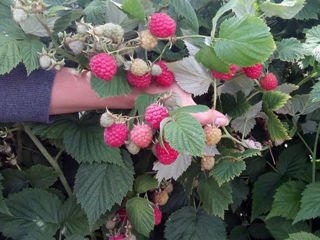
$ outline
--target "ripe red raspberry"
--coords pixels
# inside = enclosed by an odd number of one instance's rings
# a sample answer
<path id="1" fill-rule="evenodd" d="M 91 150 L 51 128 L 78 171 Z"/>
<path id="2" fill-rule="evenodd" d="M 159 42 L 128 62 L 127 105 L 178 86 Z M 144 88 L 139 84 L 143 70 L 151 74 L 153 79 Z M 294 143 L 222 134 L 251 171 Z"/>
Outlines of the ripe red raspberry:
<path id="1" fill-rule="evenodd" d="M 164 141 L 163 142 L 165 148 L 162 147 L 158 141 L 155 146 L 156 150 L 156 152 L 159 162 L 165 165 L 168 165 L 174 162 L 177 158 L 179 154 L 175 149 L 171 148 L 171 147 L 168 142 Z"/>
<path id="2" fill-rule="evenodd" d="M 212 74 L 214 78 L 224 80 L 228 80 L 234 76 L 236 70 L 236 66 L 233 64 L 231 64 L 230 67 L 230 73 L 219 73 L 212 70 L 211 71 Z"/>
<path id="3" fill-rule="evenodd" d="M 156 207 L 153 208 L 155 217 L 155 222 L 154 226 L 156 226 L 160 224 L 162 219 L 162 213 L 160 209 Z"/>
<path id="4" fill-rule="evenodd" d="M 91 58 L 90 62 L 90 66 L 91 70 L 97 77 L 102 79 L 106 81 L 110 81 L 113 77 L 115 74 L 117 70 L 117 67 L 116 62 L 112 56 L 106 53 L 100 53 Z"/>
<path id="5" fill-rule="evenodd" d="M 146 109 L 145 115 L 145 119 L 150 125 L 152 129 L 158 129 L 160 128 L 160 124 L 163 119 L 169 116 L 169 112 L 168 112 L 167 108 L 163 107 L 156 103 L 149 105 Z"/>
<path id="6" fill-rule="evenodd" d="M 129 219 L 128 218 L 127 213 L 125 208 L 123 208 L 119 210 L 118 209 L 117 213 L 120 219 L 120 220 L 124 221 Z"/>
<path id="7" fill-rule="evenodd" d="M 126 239 L 125 235 L 121 234 L 117 236 L 110 236 L 108 240 L 125 240 Z"/>
<path id="8" fill-rule="evenodd" d="M 165 61 L 160 61 L 156 63 L 161 68 L 162 72 L 160 75 L 154 76 L 155 81 L 160 85 L 163 86 L 170 86 L 174 81 L 175 77 L 173 72 L 169 70 L 168 69 L 165 63 Z"/>
<path id="9" fill-rule="evenodd" d="M 137 125 L 132 129 L 131 134 L 131 138 L 134 143 L 138 146 L 142 148 L 144 148 L 148 147 L 152 140 L 152 131 L 149 125 L 145 124 L 141 124 L 143 125 Z"/>
<path id="10" fill-rule="evenodd" d="M 119 147 L 122 145 L 123 145 L 127 138 L 129 133 L 129 131 L 126 124 L 122 123 L 114 123 L 109 127 L 105 129 L 104 134 L 104 139 L 107 145 L 108 145 L 112 147 Z"/>
<path id="11" fill-rule="evenodd" d="M 149 25 L 149 29 L 152 35 L 153 35 L 160 38 L 166 38 L 171 36 L 175 34 L 176 28 L 176 24 L 174 20 L 171 17 L 164 13 L 156 13 L 151 16 L 151 17 Z"/>
<path id="12" fill-rule="evenodd" d="M 148 73 L 145 74 L 141 76 L 137 76 L 133 75 L 130 71 L 128 71 L 127 76 L 128 82 L 133 86 L 139 88 L 145 88 L 149 86 L 151 82 L 151 78 L 152 78 L 150 74 Z"/>
<path id="13" fill-rule="evenodd" d="M 255 64 L 254 66 L 250 67 L 243 67 L 243 70 L 247 77 L 251 78 L 252 79 L 258 79 L 260 76 L 262 72 L 263 66 L 263 64 Z"/>
<path id="14" fill-rule="evenodd" d="M 267 75 L 266 73 L 262 79 L 261 77 L 260 83 L 261 87 L 268 91 L 271 90 L 273 90 L 277 88 L 278 82 L 277 78 L 276 77 L 273 73 L 267 73 Z"/>

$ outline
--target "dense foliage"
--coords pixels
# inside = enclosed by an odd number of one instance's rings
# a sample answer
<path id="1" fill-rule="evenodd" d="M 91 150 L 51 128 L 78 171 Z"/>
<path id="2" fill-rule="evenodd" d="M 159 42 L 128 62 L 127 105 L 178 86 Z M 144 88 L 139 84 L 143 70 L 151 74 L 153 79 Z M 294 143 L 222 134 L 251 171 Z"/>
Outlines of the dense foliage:
<path id="1" fill-rule="evenodd" d="M 287 0 L 279 1 L 245 0 L 214 1 L 206 0 L 70 0 L 20 1 L 2 0 L 0 4 L 0 74 L 7 74 L 22 61 L 29 73 L 47 64 L 38 62 L 41 56 L 51 57 L 46 68 L 58 70 L 65 65 L 79 70 L 89 69 L 89 61 L 96 53 L 107 52 L 123 63 L 111 81 L 104 81 L 92 74 L 91 85 L 100 98 L 129 94 L 132 89 L 125 72 L 132 58 L 141 58 L 153 63 L 160 59 L 165 60 L 180 87 L 194 96 L 198 106 L 173 108 L 153 136 L 163 145 L 163 137 L 179 154 L 177 160 L 168 166 L 160 163 L 152 151 L 152 145 L 136 154 L 130 154 L 126 147 L 114 148 L 105 144 L 103 134 L 104 130 L 99 123 L 102 110 L 57 116 L 52 124 L 28 123 L 0 124 L 0 236 L 20 240 L 50 240 L 117 239 L 112 237 L 126 235 L 126 239 L 211 240 L 273 239 L 280 240 L 320 240 L 320 185 L 318 167 L 319 157 L 317 153 L 320 131 L 320 68 L 320 25 L 319 18 L 320 2 L 316 0 Z M 159 39 L 156 47 L 148 51 L 140 47 L 137 33 L 147 29 L 150 16 L 157 12 L 167 12 L 177 23 L 176 36 Z M 202 112 L 213 107 L 229 116 L 230 124 L 222 129 L 222 140 L 216 145 L 208 147 L 202 125 L 189 113 Z M 137 97 L 134 110 L 108 110 L 126 117 L 130 130 L 137 121 L 144 121 L 145 110 L 151 103 L 164 101 L 166 94 L 142 94 Z M 249 79 L 241 68 L 263 63 L 263 74 L 273 73 L 278 80 L 278 88 L 268 91 L 260 85 L 259 79 Z M 122 26 L 125 37 L 116 40 L 111 37 L 100 42 L 97 27 L 110 22 Z M 208 70 L 214 70 L 220 73 L 228 73 L 230 64 L 236 65 L 238 70 L 232 79 L 225 81 L 214 78 Z M 203 157 L 211 157 L 215 164 L 211 170 L 203 170 Z M 159 206 L 162 213 L 161 223 L 156 226 L 155 209 Z M 79 24 L 87 28 L 84 39 L 79 32 Z M 69 43 L 81 41 L 77 47 Z"/>

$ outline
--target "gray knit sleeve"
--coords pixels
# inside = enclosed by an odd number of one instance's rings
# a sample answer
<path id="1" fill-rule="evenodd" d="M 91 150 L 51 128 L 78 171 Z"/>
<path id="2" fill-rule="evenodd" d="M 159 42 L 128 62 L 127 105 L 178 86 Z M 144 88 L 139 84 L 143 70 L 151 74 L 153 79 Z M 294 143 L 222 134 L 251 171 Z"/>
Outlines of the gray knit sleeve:
<path id="1" fill-rule="evenodd" d="M 39 122 L 50 122 L 51 120 L 49 115 L 49 111 L 52 87 L 55 74 L 55 71 L 34 70 L 28 77 L 26 71 L 26 70 L 23 64 L 19 64 L 16 68 L 9 73 L 4 75 L 0 75 L 0 122 L 20 122 L 24 121 L 26 122 L 30 121 Z"/>

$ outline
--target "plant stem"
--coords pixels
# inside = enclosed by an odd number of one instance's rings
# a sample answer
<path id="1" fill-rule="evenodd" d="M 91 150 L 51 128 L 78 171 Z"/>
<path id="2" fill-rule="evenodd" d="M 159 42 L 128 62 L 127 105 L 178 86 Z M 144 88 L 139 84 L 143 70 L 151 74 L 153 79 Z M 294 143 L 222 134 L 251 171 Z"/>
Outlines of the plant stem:
<path id="1" fill-rule="evenodd" d="M 170 42 L 168 42 L 164 47 L 161 52 L 159 56 L 153 61 L 153 63 L 157 62 L 160 58 L 161 61 L 162 55 L 163 55 L 170 44 Z"/>
<path id="2" fill-rule="evenodd" d="M 217 96 L 217 88 L 216 79 L 213 80 L 213 85 L 212 83 L 214 92 L 213 101 L 213 107 L 216 111 Z"/>
<path id="3" fill-rule="evenodd" d="M 135 49 L 139 46 L 135 46 L 131 47 L 126 47 L 119 49 L 109 52 L 109 54 L 118 53 L 122 51 L 133 49 Z"/>
<path id="4" fill-rule="evenodd" d="M 258 92 L 255 92 L 248 97 L 247 100 L 248 101 L 258 94 L 260 93 L 260 91 L 256 91 Z"/>
<path id="5" fill-rule="evenodd" d="M 224 129 L 225 134 L 226 135 L 222 137 L 228 138 L 243 146 L 244 147 L 246 147 L 247 149 L 248 146 L 242 142 L 233 137 L 227 130 L 225 127 L 222 127 L 223 131 Z"/>
<path id="6" fill-rule="evenodd" d="M 200 35 L 186 35 L 184 36 L 176 37 L 177 40 L 179 40 L 187 38 L 206 38 L 210 36 Z"/>
<path id="7" fill-rule="evenodd" d="M 32 132 L 30 128 L 25 125 L 22 126 L 24 126 L 24 130 L 26 133 L 37 147 L 39 150 L 47 160 L 49 163 L 55 170 L 58 174 L 61 182 L 69 196 L 72 196 L 72 192 L 71 188 L 68 183 L 59 165 L 58 164 L 49 153 L 47 150 L 34 134 Z"/>
<path id="8" fill-rule="evenodd" d="M 297 134 L 300 139 L 304 144 L 306 148 L 307 148 L 311 155 L 313 154 L 313 152 L 305 140 L 299 132 L 297 132 Z"/>
<path id="9" fill-rule="evenodd" d="M 319 137 L 320 131 L 320 124 L 319 122 L 318 126 L 315 139 L 313 152 L 312 155 L 312 182 L 315 182 L 316 178 L 316 162 L 317 150 Z"/>
<path id="10" fill-rule="evenodd" d="M 312 73 L 311 75 L 309 75 L 300 81 L 300 82 L 296 85 L 300 87 L 301 86 L 310 80 L 314 77 L 318 75 L 320 73 L 317 72 Z"/>

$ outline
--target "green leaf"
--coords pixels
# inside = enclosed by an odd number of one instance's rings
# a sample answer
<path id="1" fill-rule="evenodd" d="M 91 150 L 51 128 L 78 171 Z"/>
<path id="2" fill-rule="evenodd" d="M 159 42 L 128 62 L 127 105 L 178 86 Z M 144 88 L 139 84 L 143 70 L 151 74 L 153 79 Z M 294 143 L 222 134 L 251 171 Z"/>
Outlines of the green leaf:
<path id="1" fill-rule="evenodd" d="M 318 19 L 318 16 L 319 2 L 316 1 L 318 0 L 308 0 L 307 2 L 301 10 L 296 14 L 294 18 L 300 20 Z"/>
<path id="2" fill-rule="evenodd" d="M 3 189 L 2 181 L 3 179 L 3 177 L 0 173 L 0 203 L 3 199 L 3 195 L 2 193 Z"/>
<path id="3" fill-rule="evenodd" d="M 201 125 L 198 120 L 188 114 L 182 114 L 175 116 L 173 121 L 166 124 L 164 128 L 164 134 L 166 139 L 169 143 L 171 147 L 182 153 L 197 156 L 202 156 L 202 153 L 205 146 L 205 137 L 204 132 Z"/>
<path id="4" fill-rule="evenodd" d="M 49 234 L 44 232 L 38 231 L 33 231 L 31 232 L 25 233 L 28 234 L 20 239 L 23 240 L 55 240 L 52 235 L 54 234 Z"/>
<path id="5" fill-rule="evenodd" d="M 237 91 L 237 98 L 236 102 L 229 107 L 231 108 L 227 110 L 228 116 L 229 114 L 232 118 L 236 118 L 241 116 L 247 113 L 251 108 L 252 107 L 248 102 L 244 93 L 239 91 L 238 93 Z"/>
<path id="6" fill-rule="evenodd" d="M 249 66 L 266 61 L 275 49 L 275 44 L 267 26 L 260 18 L 253 16 L 248 16 L 243 18 L 233 17 L 226 20 L 221 24 L 219 32 L 219 38 L 216 42 L 214 48 L 218 57 L 227 63 L 231 64 L 235 64 L 242 67 Z"/>
<path id="7" fill-rule="evenodd" d="M 9 16 L 7 17 L 4 16 L 2 17 L 0 12 L 0 32 L 4 34 L 4 35 L 7 34 L 10 39 L 19 40 L 27 39 L 28 38 L 27 36 L 20 27 L 12 18 L 10 9 L 8 9 Z M 0 5 L 0 11 L 3 9 L 2 5 Z"/>
<path id="8" fill-rule="evenodd" d="M 155 218 L 153 209 L 150 204 L 148 200 L 143 198 L 137 197 L 136 197 L 127 201 L 126 206 L 126 210 L 130 221 L 133 225 L 134 229 L 145 236 L 148 237 L 151 230 L 153 230 L 155 222 Z"/>
<path id="9" fill-rule="evenodd" d="M 301 222 L 293 225 L 292 221 L 286 220 L 280 217 L 274 217 L 265 221 L 266 225 L 267 228 L 272 235 L 275 239 L 276 240 L 282 240 L 288 238 L 290 233 L 294 233 L 302 231 L 311 231 L 311 229 L 309 225 L 305 222 Z"/>
<path id="10" fill-rule="evenodd" d="M 196 32 L 198 32 L 199 28 L 199 25 L 197 16 L 195 11 L 189 1 L 183 0 L 169 0 L 169 3 L 174 7 L 176 12 L 180 15 L 184 17 L 191 26 L 192 29 Z"/>
<path id="11" fill-rule="evenodd" d="M 42 165 L 33 165 L 33 166 L 26 170 L 25 173 L 26 178 L 30 181 L 31 185 L 36 188 L 47 188 L 57 181 L 58 174 L 57 174 L 53 168 Z"/>
<path id="12" fill-rule="evenodd" d="M 128 82 L 126 77 L 124 71 L 123 71 L 119 69 L 118 70 L 116 74 L 111 81 L 105 81 L 97 77 L 93 74 L 91 76 L 91 88 L 98 94 L 99 98 L 103 98 L 122 95 L 127 95 L 131 93 L 132 89 Z"/>
<path id="13" fill-rule="evenodd" d="M 265 174 L 261 175 L 255 183 L 253 188 L 252 203 L 252 208 L 251 221 L 252 221 L 262 214 L 268 212 L 271 208 L 273 200 L 273 196 L 275 192 L 275 190 L 281 183 L 281 175 L 278 174 L 273 172 L 270 172 Z"/>
<path id="14" fill-rule="evenodd" d="M 290 181 L 281 185 L 276 191 L 275 196 L 274 194 L 274 199 L 271 210 L 267 217 L 267 219 L 271 218 L 275 216 L 279 216 L 283 217 L 287 219 L 291 219 L 293 220 L 296 216 L 300 208 L 300 204 L 301 194 L 305 187 L 305 184 L 302 182 L 294 181 Z"/>
<path id="15" fill-rule="evenodd" d="M 287 39 L 283 39 L 279 42 L 276 43 L 277 47 L 276 57 L 283 61 L 292 62 L 292 63 L 303 58 L 304 58 L 305 51 L 304 50 L 300 41 L 295 38 L 289 38 Z"/>
<path id="16" fill-rule="evenodd" d="M 98 0 L 94 0 L 88 4 L 84 10 L 84 11 L 86 15 L 86 22 L 89 22 L 95 25 L 103 24 L 105 23 L 106 15 L 106 5 L 105 1 Z"/>
<path id="17" fill-rule="evenodd" d="M 222 61 L 217 55 L 215 51 L 212 47 L 206 46 L 204 46 L 199 50 L 195 56 L 195 57 L 199 63 L 200 63 L 208 69 L 214 70 L 217 72 L 225 73 L 229 73 L 230 71 L 230 65 Z"/>
<path id="18" fill-rule="evenodd" d="M 287 101 L 291 98 L 290 95 L 283 93 L 279 91 L 268 91 L 264 92 L 262 100 L 263 100 L 263 104 L 264 108 L 275 111 L 279 109 L 285 105 Z"/>
<path id="19" fill-rule="evenodd" d="M 237 208 L 241 205 L 241 203 L 247 199 L 247 196 L 249 192 L 249 188 L 247 184 L 244 179 L 239 178 L 237 178 L 230 182 L 230 184 L 232 188 L 232 196 L 233 202 L 231 205 L 232 211 L 235 212 Z"/>
<path id="20" fill-rule="evenodd" d="M 319 104 L 311 102 L 311 97 L 309 94 L 305 94 L 303 95 L 296 95 L 289 100 L 289 114 L 293 115 L 291 116 L 298 115 L 305 115 L 313 112 L 317 109 L 319 108 Z"/>
<path id="21" fill-rule="evenodd" d="M 306 232 L 301 232 L 297 233 L 294 233 L 289 235 L 289 238 L 285 239 L 288 240 L 320 240 L 320 238 L 310 233 Z"/>
<path id="22" fill-rule="evenodd" d="M 226 184 L 223 184 L 220 188 L 217 182 L 212 178 L 208 178 L 201 181 L 200 182 L 198 187 L 198 191 L 200 198 L 200 199 L 203 204 L 203 208 L 207 211 L 222 218 L 224 218 L 224 211 L 228 209 L 228 205 L 232 203 L 232 196 L 231 192 L 232 192 L 230 185 Z"/>
<path id="23" fill-rule="evenodd" d="M 225 226 L 222 220 L 205 212 L 202 208 L 195 209 L 191 206 L 187 206 L 180 209 L 171 214 L 166 224 L 165 233 L 165 238 L 168 240 L 225 240 L 226 238 L 226 233 Z"/>
<path id="24" fill-rule="evenodd" d="M 0 57 L 1 61 L 0 68 L 0 75 L 2 75 L 6 73 L 8 73 L 14 68 L 17 66 L 21 59 L 21 56 L 18 47 L 18 42 L 10 37 L 3 35 L 1 36 L 0 37 Z"/>
<path id="25" fill-rule="evenodd" d="M 62 203 L 57 196 L 41 189 L 26 189 L 18 193 L 10 195 L 9 198 L 5 201 L 10 213 L 10 215 L 0 213 L 0 231 L 6 236 L 15 239 L 19 239 L 30 232 L 38 231 L 49 235 L 53 235 L 59 227 L 59 222 L 58 213 L 62 206 Z"/>
<path id="26" fill-rule="evenodd" d="M 195 105 L 182 107 L 176 110 L 170 112 L 170 115 L 174 117 L 174 115 L 180 114 L 183 113 L 193 113 L 204 112 L 209 110 L 209 108 L 205 105 L 197 104 L 199 105 Z"/>
<path id="27" fill-rule="evenodd" d="M 311 102 L 320 102 L 320 81 L 317 82 L 317 83 L 313 85 L 310 98 L 311 98 Z"/>
<path id="28" fill-rule="evenodd" d="M 216 180 L 219 186 L 220 186 L 225 183 L 228 182 L 233 179 L 237 176 L 241 176 L 239 175 L 245 170 L 246 166 L 245 161 L 242 160 L 233 162 L 234 161 L 226 160 L 222 160 L 220 163 L 215 166 L 211 172 Z"/>
<path id="29" fill-rule="evenodd" d="M 23 189 L 27 187 L 29 185 L 27 180 L 23 171 L 18 171 L 20 170 L 7 168 L 3 170 L 2 169 L 1 173 L 3 177 L 2 183 L 3 187 L 3 191 L 5 194 L 9 194 L 19 192 Z"/>
<path id="30" fill-rule="evenodd" d="M 153 103 L 158 99 L 160 95 L 158 94 L 139 94 L 136 99 L 135 102 L 135 106 L 138 111 L 139 115 L 144 115 L 145 113 L 146 108 Z"/>
<path id="31" fill-rule="evenodd" d="M 142 0 L 126 0 L 122 5 L 122 9 L 131 16 L 140 20 L 140 21 L 144 21 L 146 17 L 145 14 L 143 5 L 141 1 Z"/>
<path id="32" fill-rule="evenodd" d="M 287 131 L 284 127 L 282 123 L 278 118 L 276 114 L 269 110 L 267 110 L 266 113 L 268 117 L 267 126 L 268 124 L 268 131 L 270 135 L 271 139 L 276 140 L 286 140 L 290 139 L 289 135 L 288 135 Z"/>
<path id="33" fill-rule="evenodd" d="M 123 198 L 127 193 L 128 191 L 132 190 L 134 172 L 131 160 L 129 154 L 124 152 L 125 162 L 125 166 L 121 167 L 110 164 L 91 164 L 93 165 L 82 164 L 78 170 L 76 177 L 74 190 L 78 201 L 87 214 L 90 226 L 92 227 L 99 217 L 107 211 L 111 209 L 114 204 L 120 204 Z"/>
<path id="34" fill-rule="evenodd" d="M 84 14 L 83 10 L 79 9 L 73 9 L 70 11 L 66 11 L 54 24 L 54 29 L 53 29 L 55 33 L 62 32 L 65 30 L 74 23 L 74 21 L 78 19 Z M 90 22 L 89 20 L 88 22 Z M 101 12 L 101 9 L 100 10 Z"/>
<path id="35" fill-rule="evenodd" d="M 320 38 L 320 25 L 317 25 L 306 31 L 306 40 L 304 44 L 303 45 L 304 49 L 307 51 L 307 55 L 313 56 L 317 54 L 314 54 L 314 49 L 316 49 L 319 45 L 320 41 L 319 36 Z M 316 57 L 317 60 L 318 58 L 318 56 L 314 56 Z"/>
<path id="36" fill-rule="evenodd" d="M 26 40 L 19 42 L 19 46 L 22 57 L 22 60 L 26 68 L 28 76 L 33 70 L 39 68 L 39 54 L 44 46 L 39 40 L 31 39 L 33 40 Z"/>
<path id="37" fill-rule="evenodd" d="M 88 240 L 88 239 L 83 237 L 80 235 L 73 235 L 71 236 L 66 238 L 65 240 Z"/>
<path id="38" fill-rule="evenodd" d="M 282 18 L 285 19 L 290 19 L 294 17 L 303 7 L 305 3 L 305 0 L 284 0 L 279 4 L 268 1 L 261 3 L 259 7 L 264 13 L 267 17 L 277 16 Z"/>
<path id="39" fill-rule="evenodd" d="M 255 15 L 256 11 L 255 6 L 254 6 L 256 2 L 255 0 L 237 0 L 235 5 L 233 6 L 232 11 L 235 12 L 236 16 L 241 17 L 249 15 Z"/>
<path id="40" fill-rule="evenodd" d="M 302 220 L 312 219 L 316 218 L 320 216 L 320 182 L 315 182 L 308 185 L 307 185 L 306 189 L 302 192 L 301 207 L 293 223 L 296 223 Z"/>
<path id="41" fill-rule="evenodd" d="M 150 175 L 144 174 L 139 176 L 135 179 L 134 188 L 135 192 L 140 193 L 144 193 L 150 190 L 154 189 L 158 187 L 158 181 Z"/>

